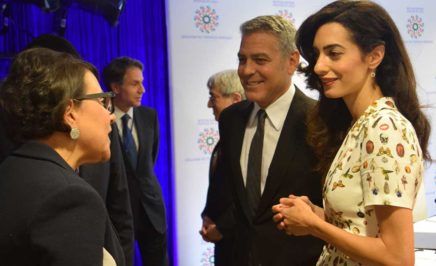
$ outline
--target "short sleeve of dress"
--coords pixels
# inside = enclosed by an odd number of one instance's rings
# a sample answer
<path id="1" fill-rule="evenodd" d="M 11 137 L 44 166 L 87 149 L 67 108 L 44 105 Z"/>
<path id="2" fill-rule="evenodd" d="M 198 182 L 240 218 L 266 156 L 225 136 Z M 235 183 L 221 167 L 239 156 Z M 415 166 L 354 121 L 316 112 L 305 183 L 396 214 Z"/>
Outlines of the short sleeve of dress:
<path id="1" fill-rule="evenodd" d="M 405 119 L 395 108 L 391 109 L 382 109 L 371 115 L 366 126 L 363 131 L 363 140 L 361 150 L 361 172 L 364 202 L 365 207 L 373 205 L 386 205 L 409 208 L 413 208 L 417 193 L 422 179 L 423 171 L 423 162 L 421 149 L 414 129 L 408 120 Z"/>

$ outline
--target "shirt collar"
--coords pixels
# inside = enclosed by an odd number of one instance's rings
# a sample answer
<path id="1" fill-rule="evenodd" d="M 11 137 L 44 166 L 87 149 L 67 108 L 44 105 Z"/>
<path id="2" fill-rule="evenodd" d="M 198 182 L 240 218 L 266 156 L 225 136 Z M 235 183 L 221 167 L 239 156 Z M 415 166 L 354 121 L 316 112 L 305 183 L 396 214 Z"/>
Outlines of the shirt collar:
<path id="1" fill-rule="evenodd" d="M 114 109 L 114 113 L 115 115 L 117 120 L 121 120 L 122 117 L 126 114 L 128 114 L 133 121 L 133 108 L 128 108 L 130 109 L 126 112 L 125 112 L 121 110 L 120 110 L 116 105 Z"/>
<path id="2" fill-rule="evenodd" d="M 290 106 L 292 101 L 295 94 L 295 88 L 292 82 L 287 91 L 275 101 L 266 108 L 265 111 L 270 122 L 272 126 L 276 131 L 280 131 L 283 126 L 285 120 Z M 250 116 L 249 125 L 254 125 L 256 115 L 260 107 L 257 103 L 254 103 L 254 107 Z"/>

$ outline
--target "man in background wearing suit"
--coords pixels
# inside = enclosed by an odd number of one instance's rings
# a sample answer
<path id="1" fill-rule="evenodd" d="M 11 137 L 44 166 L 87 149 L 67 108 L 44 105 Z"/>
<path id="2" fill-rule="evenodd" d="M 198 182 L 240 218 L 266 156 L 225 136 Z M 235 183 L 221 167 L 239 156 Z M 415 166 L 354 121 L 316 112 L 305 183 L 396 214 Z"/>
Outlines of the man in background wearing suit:
<path id="1" fill-rule="evenodd" d="M 233 239 L 229 233 L 226 238 L 218 241 L 214 241 L 208 238 L 208 231 L 214 230 L 215 225 L 214 220 L 218 217 L 225 211 L 229 201 L 231 201 L 231 195 L 229 190 L 221 190 L 224 180 L 219 177 L 216 173 L 216 166 L 220 152 L 220 143 L 218 142 L 214 148 L 211 157 L 209 172 L 209 185 L 206 204 L 201 216 L 203 221 L 200 233 L 205 241 L 211 242 L 215 242 L 214 257 L 214 266 L 228 266 L 231 262 L 231 257 L 233 246 Z M 212 75 L 208 80 L 207 85 L 210 96 L 208 102 L 208 107 L 213 109 L 213 113 L 217 122 L 221 113 L 224 109 L 235 103 L 245 100 L 245 94 L 236 70 L 225 70 Z"/>
<path id="2" fill-rule="evenodd" d="M 127 266 L 133 265 L 134 251 L 133 220 L 130 204 L 129 193 L 123 159 L 116 126 L 112 124 L 112 130 L 109 135 L 111 142 L 110 148 L 111 150 L 111 157 L 109 161 L 100 163 L 84 165 L 79 168 L 79 175 L 93 187 L 100 195 L 104 202 L 111 221 L 114 226 L 123 249 Z M 67 53 L 77 58 L 81 58 L 80 54 L 68 40 L 59 36 L 50 34 L 44 34 L 37 37 L 30 42 L 25 49 L 40 47 L 46 48 L 60 52 Z M 3 130 L 2 120 L 0 118 L 0 163 L 15 149 L 21 145 L 13 142 L 8 138 Z M 2 111 L 0 109 L 0 117 Z"/>
<path id="3" fill-rule="evenodd" d="M 278 203 L 281 197 L 287 197 L 291 194 L 298 195 L 307 195 L 321 205 L 321 177 L 314 171 L 315 157 L 305 140 L 306 126 L 306 113 L 316 103 L 294 86 L 291 78 L 299 63 L 299 54 L 295 46 L 294 38 L 296 30 L 290 22 L 279 16 L 260 16 L 241 24 L 242 38 L 238 55 L 239 60 L 238 73 L 248 100 L 232 105 L 221 113 L 219 124 L 222 159 L 218 161 L 217 173 L 227 179 L 233 194 L 233 205 L 228 208 L 234 215 L 223 215 L 215 221 L 217 232 L 209 232 L 225 239 L 227 232 L 232 225 L 236 227 L 235 239 L 232 263 L 237 266 L 256 265 L 280 266 L 285 265 L 315 265 L 324 243 L 312 237 L 285 236 L 276 228 L 271 207 Z"/>
<path id="4" fill-rule="evenodd" d="M 165 208 L 161 188 L 154 171 L 154 166 L 157 158 L 159 137 L 158 118 L 155 110 L 141 105 L 141 99 L 145 90 L 143 86 L 143 66 L 141 62 L 128 57 L 120 57 L 111 61 L 103 70 L 103 78 L 106 88 L 116 94 L 114 100 L 116 123 L 123 148 L 123 153 L 130 193 L 131 204 L 133 213 L 135 237 L 138 243 L 143 266 L 163 266 L 168 265 L 167 244 L 167 230 Z"/>

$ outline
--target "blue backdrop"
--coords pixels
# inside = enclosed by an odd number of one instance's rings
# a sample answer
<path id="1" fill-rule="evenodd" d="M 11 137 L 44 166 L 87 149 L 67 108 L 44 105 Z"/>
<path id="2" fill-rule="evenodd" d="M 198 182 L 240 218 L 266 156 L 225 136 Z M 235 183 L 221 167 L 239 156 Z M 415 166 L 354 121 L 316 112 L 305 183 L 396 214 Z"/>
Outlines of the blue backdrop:
<path id="1" fill-rule="evenodd" d="M 165 1 L 141 0 L 128 0 L 120 16 L 118 26 L 113 27 L 101 16 L 88 11 L 81 10 L 77 6 L 73 6 L 67 10 L 66 27 L 63 36 L 73 44 L 84 59 L 92 63 L 100 70 L 115 57 L 122 56 L 129 56 L 140 60 L 144 65 L 144 86 L 146 90 L 141 103 L 154 108 L 158 111 L 160 126 L 160 148 L 156 168 L 156 172 L 161 184 L 167 208 L 169 231 L 169 251 L 170 261 L 173 265 L 177 260 L 175 242 L 175 212 L 173 208 L 173 169 L 172 164 L 170 95 L 169 91 L 168 70 L 167 37 L 165 10 Z M 45 12 L 35 5 L 9 2 L 10 15 L 6 19 L 3 13 L 0 17 L 0 79 L 6 76 L 11 57 L 26 46 L 33 38 L 42 34 L 55 32 L 59 27 L 59 22 L 55 13 Z M 6 23 L 7 27 L 2 26 Z"/>

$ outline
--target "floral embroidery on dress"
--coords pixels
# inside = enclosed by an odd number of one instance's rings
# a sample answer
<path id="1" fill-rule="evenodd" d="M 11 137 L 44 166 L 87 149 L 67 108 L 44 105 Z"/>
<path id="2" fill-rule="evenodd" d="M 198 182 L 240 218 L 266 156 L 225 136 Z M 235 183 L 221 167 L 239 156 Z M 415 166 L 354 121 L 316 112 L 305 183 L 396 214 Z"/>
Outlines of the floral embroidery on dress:
<path id="1" fill-rule="evenodd" d="M 422 154 L 414 128 L 410 123 L 397 109 L 392 98 L 386 97 L 379 99 L 369 106 L 359 119 L 353 124 L 336 155 L 327 174 L 323 190 L 324 205 L 327 221 L 344 230 L 357 235 L 377 237 L 380 232 L 374 212 L 374 205 L 389 205 L 409 208 L 413 208 L 418 188 L 422 178 L 423 168 L 423 161 Z M 361 265 L 330 245 L 325 246 L 317 265 Z"/>

